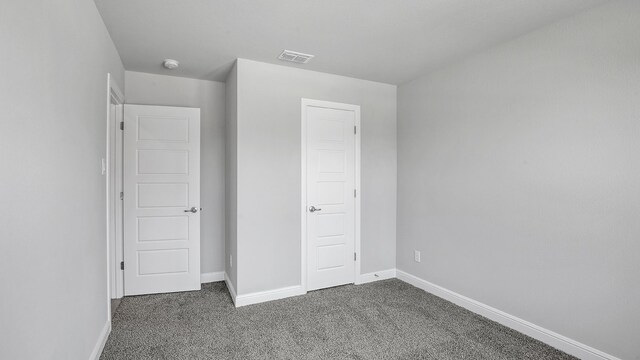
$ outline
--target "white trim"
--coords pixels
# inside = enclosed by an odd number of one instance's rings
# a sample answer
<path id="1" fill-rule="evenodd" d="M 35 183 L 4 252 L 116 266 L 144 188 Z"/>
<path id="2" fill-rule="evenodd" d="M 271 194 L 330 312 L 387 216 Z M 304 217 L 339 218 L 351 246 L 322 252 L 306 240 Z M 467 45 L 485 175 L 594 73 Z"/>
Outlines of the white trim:
<path id="1" fill-rule="evenodd" d="M 301 287 L 306 290 L 307 288 L 307 230 L 306 213 L 307 209 L 306 205 L 307 201 L 306 189 L 307 179 L 306 171 L 307 149 L 307 128 L 306 113 L 305 109 L 307 105 L 307 100 L 303 98 L 301 100 L 301 205 L 300 209 L 301 217 L 301 262 Z"/>
<path id="2" fill-rule="evenodd" d="M 201 283 L 207 283 L 214 282 L 225 281 L 225 274 L 224 270 L 219 272 L 215 272 L 201 273 Z"/>
<path id="3" fill-rule="evenodd" d="M 108 320 L 105 324 L 103 328 L 100 333 L 96 343 L 89 357 L 89 360 L 99 360 L 111 330 L 111 321 L 109 316 Z"/>
<path id="4" fill-rule="evenodd" d="M 307 293 L 301 285 L 259 292 L 237 296 L 235 290 L 230 282 L 226 273 L 223 273 L 228 288 L 235 305 L 237 307 L 286 298 L 296 296 L 303 295 Z M 360 275 L 356 280 L 355 284 L 358 285 L 381 280 L 391 279 L 396 277 L 396 269 L 394 268 Z M 219 274 L 217 273 L 208 273 L 211 274 Z"/>
<path id="5" fill-rule="evenodd" d="M 123 190 L 123 132 L 119 130 L 119 123 L 124 120 L 124 98 L 121 98 L 119 105 L 116 106 L 117 111 L 115 124 L 111 124 L 116 127 L 115 148 L 115 190 L 113 195 L 118 205 L 115 210 L 115 228 L 116 232 L 115 237 L 115 256 L 112 263 L 118 271 L 115 281 L 115 296 L 113 293 L 111 297 L 121 299 L 124 295 L 124 271 L 120 269 L 120 264 L 124 259 L 123 218 L 124 211 L 123 208 L 123 203 L 118 196 Z M 118 92 L 117 85 L 114 89 Z"/>
<path id="6" fill-rule="evenodd" d="M 417 277 L 397 269 L 397 278 L 432 294 L 454 303 L 475 313 L 483 316 L 531 337 L 576 357 L 585 360 L 620 360 L 620 359 L 574 340 L 497 309 Z"/>
<path id="7" fill-rule="evenodd" d="M 237 294 L 233 285 L 227 273 L 225 271 L 224 276 L 224 280 L 231 297 L 234 304 L 234 305 L 238 306 L 236 304 Z"/>
<path id="8" fill-rule="evenodd" d="M 124 94 L 121 90 L 121 89 L 115 81 L 110 73 L 107 74 L 108 77 L 109 87 L 109 94 L 110 96 L 112 91 L 117 98 L 120 103 L 123 104 L 125 100 L 124 95 Z"/>
<path id="9" fill-rule="evenodd" d="M 356 285 L 359 285 L 376 281 L 391 279 L 396 277 L 396 268 L 390 269 L 363 274 L 358 277 L 356 281 Z"/>
<path id="10" fill-rule="evenodd" d="M 254 304 L 296 296 L 307 294 L 300 284 L 295 286 L 285 287 L 283 288 L 265 291 L 258 292 L 242 295 L 236 296 L 235 301 L 235 306 L 238 307 Z"/>
<path id="11" fill-rule="evenodd" d="M 306 294 L 307 286 L 307 226 L 306 222 L 307 202 L 307 178 L 306 180 L 307 140 L 306 136 L 307 124 L 305 107 L 310 106 L 314 106 L 332 108 L 344 110 L 351 110 L 355 112 L 355 125 L 357 130 L 355 136 L 355 187 L 356 191 L 355 206 L 355 239 L 354 250 L 356 254 L 354 280 L 354 284 L 358 284 L 361 274 L 361 165 L 361 113 L 359 105 L 341 103 L 310 99 L 301 98 L 301 206 L 300 208 L 301 214 L 301 288 Z"/>
<path id="12" fill-rule="evenodd" d="M 105 157 L 105 206 L 106 216 L 105 220 L 106 232 L 106 252 L 107 296 L 107 323 L 108 328 L 107 337 L 111 327 L 111 306 L 112 290 L 111 267 L 112 263 L 111 254 L 111 239 L 110 218 L 111 212 L 109 199 L 116 197 L 115 190 L 113 194 L 110 191 L 110 182 L 111 174 L 110 169 L 111 137 L 111 129 L 116 125 L 111 122 L 111 103 L 113 98 L 117 105 L 121 107 L 124 102 L 124 96 L 122 92 L 111 74 L 107 72 L 106 111 L 106 131 L 105 138 L 106 142 Z M 117 285 L 117 276 L 114 280 Z M 116 286 L 116 297 L 118 292 Z M 117 199 L 114 204 L 118 204 Z M 114 220 L 117 222 L 117 218 Z"/>
<path id="13" fill-rule="evenodd" d="M 355 202 L 355 248 L 354 250 L 356 254 L 354 284 L 358 282 L 361 276 L 361 200 L 362 196 L 361 179 L 361 135 L 362 131 L 361 124 L 361 113 L 360 106 L 355 107 L 355 125 L 356 129 L 355 138 L 355 187 L 356 191 Z"/>

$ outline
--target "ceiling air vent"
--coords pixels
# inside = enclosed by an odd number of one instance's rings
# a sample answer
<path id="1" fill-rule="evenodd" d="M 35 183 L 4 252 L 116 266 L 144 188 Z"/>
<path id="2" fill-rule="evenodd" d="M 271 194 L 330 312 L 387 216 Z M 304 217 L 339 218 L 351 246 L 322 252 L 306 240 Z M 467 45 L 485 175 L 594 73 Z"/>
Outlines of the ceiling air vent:
<path id="1" fill-rule="evenodd" d="M 279 56 L 278 59 L 285 61 L 287 61 L 296 63 L 305 64 L 314 57 L 314 55 L 306 54 L 288 50 L 284 50 Z"/>

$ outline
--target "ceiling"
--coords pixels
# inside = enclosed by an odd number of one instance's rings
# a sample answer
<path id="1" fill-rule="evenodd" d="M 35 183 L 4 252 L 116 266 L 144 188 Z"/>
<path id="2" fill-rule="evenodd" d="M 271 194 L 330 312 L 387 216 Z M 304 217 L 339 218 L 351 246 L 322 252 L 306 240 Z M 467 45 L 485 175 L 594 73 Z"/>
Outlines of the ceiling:
<path id="1" fill-rule="evenodd" d="M 513 38 L 606 1 L 602 0 L 177 0 L 94 0 L 102 16 L 127 70 L 211 80 L 223 81 L 235 58 L 243 58 L 394 84 L 401 84 L 470 54 Z M 276 57 L 285 49 L 317 55 L 307 65 L 299 65 L 280 61 Z M 180 68 L 171 72 L 160 66 L 166 57 L 180 60 Z"/>

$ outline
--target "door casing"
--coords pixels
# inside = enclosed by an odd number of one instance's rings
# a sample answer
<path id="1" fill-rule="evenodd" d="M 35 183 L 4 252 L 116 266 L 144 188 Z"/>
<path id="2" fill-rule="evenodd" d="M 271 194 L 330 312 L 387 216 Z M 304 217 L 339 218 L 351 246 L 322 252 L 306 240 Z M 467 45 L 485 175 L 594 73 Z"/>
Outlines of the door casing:
<path id="1" fill-rule="evenodd" d="M 119 195 L 122 190 L 122 134 L 119 127 L 123 117 L 124 95 L 111 74 L 107 74 L 107 99 L 105 168 L 106 184 L 106 234 L 107 258 L 108 314 L 108 318 L 111 318 L 110 299 L 123 297 L 124 281 L 119 265 L 123 255 L 122 250 L 122 203 Z"/>
<path id="2" fill-rule="evenodd" d="M 358 105 L 303 98 L 301 100 L 301 204 L 300 208 L 301 220 L 301 285 L 304 292 L 307 292 L 307 174 L 307 118 L 305 110 L 307 106 L 312 106 L 329 108 L 333 109 L 354 111 L 355 115 L 355 184 L 356 193 L 355 200 L 355 250 L 356 256 L 355 265 L 354 284 L 361 284 L 361 184 L 361 117 L 360 106 Z"/>

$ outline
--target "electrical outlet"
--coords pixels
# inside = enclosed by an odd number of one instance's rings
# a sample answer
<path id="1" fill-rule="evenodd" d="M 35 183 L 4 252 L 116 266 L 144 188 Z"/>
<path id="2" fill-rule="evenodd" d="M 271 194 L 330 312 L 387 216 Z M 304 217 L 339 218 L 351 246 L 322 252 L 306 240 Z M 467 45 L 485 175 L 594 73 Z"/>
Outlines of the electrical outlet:
<path id="1" fill-rule="evenodd" d="M 421 262 L 421 255 L 420 251 L 416 250 L 414 250 L 414 258 L 415 262 Z"/>

